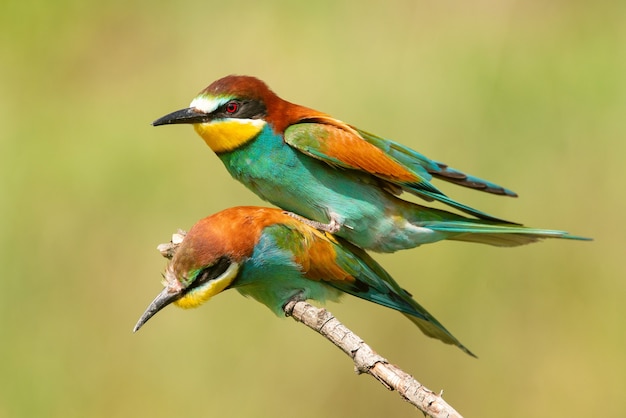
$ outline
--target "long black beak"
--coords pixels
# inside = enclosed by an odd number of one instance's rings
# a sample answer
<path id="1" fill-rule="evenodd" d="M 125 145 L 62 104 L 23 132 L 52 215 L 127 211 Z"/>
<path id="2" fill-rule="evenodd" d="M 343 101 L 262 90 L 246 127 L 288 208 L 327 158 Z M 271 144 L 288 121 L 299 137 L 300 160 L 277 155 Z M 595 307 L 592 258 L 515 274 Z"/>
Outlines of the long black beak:
<path id="1" fill-rule="evenodd" d="M 152 124 L 153 126 L 157 126 L 169 124 L 190 124 L 208 122 L 211 120 L 211 115 L 194 108 L 186 108 L 173 112 L 162 117 L 156 120 Z"/>
<path id="2" fill-rule="evenodd" d="M 166 287 L 157 296 L 150 304 L 141 317 L 138 321 L 133 330 L 133 333 L 137 331 L 153 316 L 162 309 L 182 296 L 182 292 L 172 292 L 172 290 Z"/>

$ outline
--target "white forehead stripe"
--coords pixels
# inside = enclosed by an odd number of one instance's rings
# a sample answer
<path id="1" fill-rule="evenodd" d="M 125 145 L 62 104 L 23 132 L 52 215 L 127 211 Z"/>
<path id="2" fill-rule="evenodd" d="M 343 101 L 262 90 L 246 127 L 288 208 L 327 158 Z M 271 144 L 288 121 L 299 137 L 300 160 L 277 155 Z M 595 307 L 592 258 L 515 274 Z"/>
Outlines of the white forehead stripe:
<path id="1" fill-rule="evenodd" d="M 212 98 L 201 95 L 193 99 L 189 107 L 197 109 L 207 114 L 212 112 L 230 100 L 230 99 L 222 97 L 223 98 Z"/>

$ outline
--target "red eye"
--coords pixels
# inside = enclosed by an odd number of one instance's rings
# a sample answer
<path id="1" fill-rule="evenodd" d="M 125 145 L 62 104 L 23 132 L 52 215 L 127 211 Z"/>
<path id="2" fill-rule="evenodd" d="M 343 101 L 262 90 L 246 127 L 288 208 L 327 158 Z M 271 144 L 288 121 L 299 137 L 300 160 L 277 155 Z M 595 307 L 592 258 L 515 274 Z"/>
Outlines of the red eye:
<path id="1" fill-rule="evenodd" d="M 235 102 L 230 102 L 226 104 L 226 108 L 225 109 L 227 113 L 232 114 L 236 113 L 239 109 L 239 103 Z"/>

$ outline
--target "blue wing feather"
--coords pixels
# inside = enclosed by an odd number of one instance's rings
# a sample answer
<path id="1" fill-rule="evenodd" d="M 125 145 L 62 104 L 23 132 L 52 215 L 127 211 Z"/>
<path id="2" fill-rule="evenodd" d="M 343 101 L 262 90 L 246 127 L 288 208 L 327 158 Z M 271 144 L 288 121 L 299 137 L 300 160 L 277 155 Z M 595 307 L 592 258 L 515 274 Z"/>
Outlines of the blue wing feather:
<path id="1" fill-rule="evenodd" d="M 357 170 L 377 178 L 384 183 L 391 184 L 397 189 L 407 191 L 428 201 L 437 200 L 480 219 L 509 224 L 515 224 L 495 217 L 449 198 L 430 182 L 433 176 L 460 185 L 497 194 L 516 196 L 514 193 L 497 185 L 448 167 L 444 164 L 436 162 L 413 150 L 393 141 L 378 137 L 330 118 L 326 118 L 292 125 L 284 132 L 284 139 L 287 144 L 305 154 L 335 167 Z M 346 161 L 353 157 L 353 153 L 357 148 L 361 154 L 354 157 L 354 161 L 358 161 L 362 166 Z M 366 148 L 357 145 L 361 142 L 369 144 Z M 397 179 L 396 175 L 407 180 Z M 368 150 L 372 156 L 368 159 Z"/>
<path id="2" fill-rule="evenodd" d="M 335 247 L 337 264 L 353 275 L 354 281 L 329 282 L 329 285 L 352 295 L 401 312 L 419 327 L 424 334 L 448 344 L 454 344 L 470 355 L 475 356 L 435 318 L 424 308 L 412 298 L 410 294 L 399 285 L 384 269 L 363 250 L 340 238 Z"/>

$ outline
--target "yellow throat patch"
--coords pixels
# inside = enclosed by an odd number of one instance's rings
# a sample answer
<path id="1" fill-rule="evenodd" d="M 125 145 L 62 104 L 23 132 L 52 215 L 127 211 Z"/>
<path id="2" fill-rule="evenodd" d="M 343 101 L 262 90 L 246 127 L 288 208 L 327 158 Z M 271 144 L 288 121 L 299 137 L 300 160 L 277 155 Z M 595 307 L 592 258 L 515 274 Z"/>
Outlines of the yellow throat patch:
<path id="1" fill-rule="evenodd" d="M 195 130 L 204 140 L 209 147 L 216 153 L 221 153 L 231 151 L 250 141 L 258 135 L 266 124 L 266 122 L 260 119 L 223 119 L 214 121 L 207 123 L 198 123 L 193 125 Z"/>
<path id="2" fill-rule="evenodd" d="M 239 267 L 238 263 L 233 262 L 222 275 L 196 288 L 191 290 L 182 297 L 174 302 L 175 305 L 181 308 L 193 308 L 202 304 L 214 296 L 220 293 L 230 285 L 236 277 L 238 273 Z"/>

